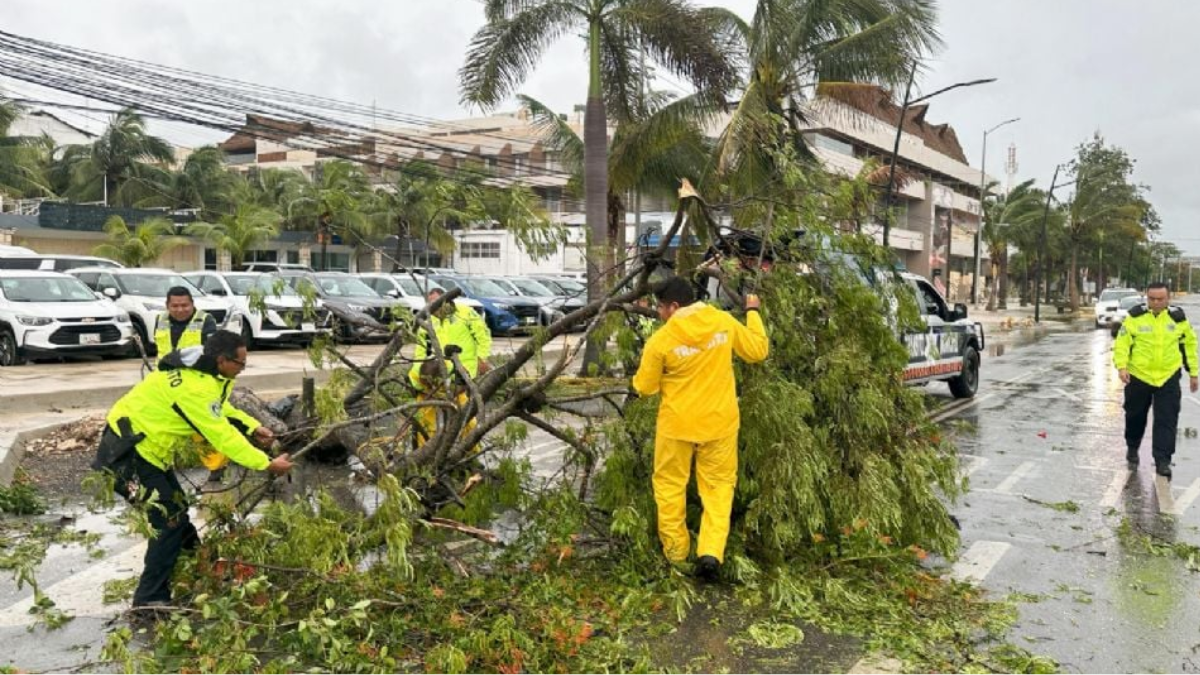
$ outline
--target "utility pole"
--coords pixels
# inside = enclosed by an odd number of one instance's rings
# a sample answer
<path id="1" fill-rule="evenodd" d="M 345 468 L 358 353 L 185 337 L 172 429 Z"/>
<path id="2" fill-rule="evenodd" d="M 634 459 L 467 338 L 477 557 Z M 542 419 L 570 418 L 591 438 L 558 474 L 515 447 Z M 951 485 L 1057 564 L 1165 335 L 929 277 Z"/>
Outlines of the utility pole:
<path id="1" fill-rule="evenodd" d="M 974 239 L 974 272 L 971 285 L 970 300 L 972 304 L 978 304 L 978 280 L 981 274 L 981 241 L 982 231 L 985 225 L 986 211 L 986 175 L 987 141 L 989 134 L 1006 125 L 1019 121 L 1019 116 L 1002 122 L 983 132 L 982 153 L 980 168 L 980 184 L 979 197 L 980 211 Z M 1010 147 L 1010 164 L 1014 164 L 1013 153 Z M 1011 173 L 1009 180 L 1011 184 Z"/>
<path id="2" fill-rule="evenodd" d="M 1051 184 L 1047 194 L 1041 226 L 1041 242 L 1039 254 L 1039 262 L 1037 280 L 1035 287 L 1035 323 L 1040 322 L 1040 312 L 1041 298 L 1040 289 L 1044 272 L 1046 266 L 1043 262 L 1047 253 L 1046 238 L 1047 240 L 1047 227 L 1048 215 L 1053 192 L 1057 183 L 1057 177 L 1062 165 L 1058 165 L 1055 169 Z"/>

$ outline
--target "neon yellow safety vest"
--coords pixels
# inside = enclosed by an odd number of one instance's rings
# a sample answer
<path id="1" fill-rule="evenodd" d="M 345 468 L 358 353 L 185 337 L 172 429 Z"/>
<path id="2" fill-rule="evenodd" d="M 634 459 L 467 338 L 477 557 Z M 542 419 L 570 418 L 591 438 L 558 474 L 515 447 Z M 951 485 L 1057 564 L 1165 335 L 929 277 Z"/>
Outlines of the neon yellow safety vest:
<path id="1" fill-rule="evenodd" d="M 198 434 L 216 450 L 238 464 L 254 470 L 264 470 L 269 463 L 268 456 L 250 443 L 231 421 L 235 420 L 246 427 L 246 433 L 251 434 L 261 425 L 257 420 L 232 406 L 228 400 L 234 381 L 189 368 L 154 371 L 119 399 L 107 415 L 108 426 L 114 430 L 119 429 L 118 420 L 124 417 L 129 419 L 134 433 L 143 433 L 146 437 L 135 446 L 138 453 L 157 468 L 167 470 L 176 464 L 176 456 L 182 448 L 194 447 Z"/>
<path id="2" fill-rule="evenodd" d="M 473 379 L 477 374 L 479 361 L 490 358 L 492 344 L 491 335 L 485 322 L 476 311 L 469 307 L 456 304 L 454 313 L 445 320 L 435 316 L 430 317 L 430 322 L 435 332 L 439 344 L 443 351 L 450 345 L 457 345 L 463 350 L 458 358 Z M 420 386 L 420 379 L 419 375 L 421 363 L 429 354 L 431 349 L 425 332 L 422 328 L 417 335 L 414 357 L 416 362 L 410 371 L 410 379 L 415 386 Z"/>
<path id="3" fill-rule="evenodd" d="M 1131 309 L 1127 318 L 1123 321 L 1113 348 L 1113 364 L 1118 369 L 1125 369 L 1132 376 L 1154 387 L 1160 387 L 1179 371 L 1184 363 L 1184 351 L 1187 358 L 1187 368 L 1191 376 L 1196 376 L 1200 371 L 1200 366 L 1197 362 L 1197 337 L 1182 309 L 1173 306 L 1155 316 L 1144 304 Z"/>
<path id="4" fill-rule="evenodd" d="M 171 318 L 169 312 L 161 312 L 157 319 L 157 325 L 154 336 L 155 346 L 160 357 L 174 351 L 190 347 L 197 347 L 202 346 L 204 325 L 208 315 L 203 311 L 196 309 L 185 330 L 181 333 L 177 344 L 171 345 Z"/>

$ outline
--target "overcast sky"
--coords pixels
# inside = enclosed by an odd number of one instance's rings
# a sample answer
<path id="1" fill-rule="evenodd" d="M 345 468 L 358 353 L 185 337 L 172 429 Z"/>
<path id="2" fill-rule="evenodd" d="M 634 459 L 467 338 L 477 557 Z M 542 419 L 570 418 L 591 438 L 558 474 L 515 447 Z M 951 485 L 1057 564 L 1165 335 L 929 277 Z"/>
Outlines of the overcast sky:
<path id="1" fill-rule="evenodd" d="M 953 124 L 973 166 L 979 166 L 982 130 L 1013 116 L 1022 120 L 992 134 L 988 143 L 988 173 L 1001 177 L 1008 144 L 1017 144 L 1018 181 L 1033 177 L 1045 187 L 1057 163 L 1069 161 L 1076 146 L 1097 130 L 1137 160 L 1136 180 L 1151 186 L 1151 199 L 1164 221 L 1164 238 L 1200 255 L 1200 191 L 1193 188 L 1196 148 L 1200 146 L 1200 91 L 1193 71 L 1200 48 L 1193 29 L 1200 21 L 1200 3 L 1189 0 L 1053 0 L 941 0 L 941 31 L 945 43 L 918 84 L 927 92 L 963 80 L 997 77 L 997 83 L 950 92 L 933 100 L 927 120 Z M 253 82 L 359 102 L 407 113 L 446 119 L 468 115 L 458 102 L 457 72 L 470 37 L 483 21 L 478 0 L 341 0 L 210 0 L 194 3 L 153 0 L 3 0 L 3 31 Z M 582 41 L 570 35 L 548 53 L 522 91 L 567 112 L 587 94 Z M 172 127 L 167 135 L 184 146 L 212 141 L 213 134 Z M 710 1 L 749 16 L 755 0 Z M 17 95 L 34 93 L 33 89 L 0 77 L 0 86 Z"/>

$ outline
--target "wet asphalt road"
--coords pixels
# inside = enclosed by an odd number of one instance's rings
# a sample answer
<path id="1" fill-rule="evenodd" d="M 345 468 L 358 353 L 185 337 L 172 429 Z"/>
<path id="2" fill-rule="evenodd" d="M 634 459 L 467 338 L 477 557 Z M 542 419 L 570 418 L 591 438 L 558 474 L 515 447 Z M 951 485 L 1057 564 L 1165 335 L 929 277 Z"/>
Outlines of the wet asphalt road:
<path id="1" fill-rule="evenodd" d="M 929 386 L 926 393 L 941 407 L 934 415 L 954 430 L 972 490 L 952 509 L 963 525 L 963 554 L 955 573 L 976 578 L 995 595 L 1019 594 L 1020 619 L 1009 638 L 1034 652 L 1056 658 L 1067 672 L 1189 672 L 1200 668 L 1200 600 L 1200 575 L 1189 571 L 1185 561 L 1170 557 L 1155 557 L 1128 550 L 1114 535 L 1123 520 L 1164 540 L 1200 544 L 1200 512 L 1194 503 L 1200 495 L 1200 440 L 1180 435 L 1171 498 L 1164 497 L 1153 476 L 1148 435 L 1142 446 L 1142 469 L 1130 475 L 1124 463 L 1122 391 L 1111 364 L 1112 339 L 1106 331 L 1090 330 L 1086 321 L 1070 330 L 1054 330 L 1037 338 L 1004 335 L 1005 354 L 985 356 L 980 394 L 970 402 L 954 401 L 943 383 Z M 33 670 L 62 669 L 94 658 L 121 605 L 100 605 L 98 589 L 104 580 L 134 576 L 140 568 L 140 542 L 120 535 L 104 516 L 77 512 L 80 528 L 104 533 L 105 559 L 92 561 L 80 547 L 52 548 L 39 576 L 50 595 L 78 617 L 58 632 L 29 627 L 28 588 L 17 591 L 6 573 L 0 579 L 0 661 Z M 563 444 L 535 430 L 522 448 L 542 477 L 555 473 Z M 1200 428 L 1200 395 L 1185 394 L 1179 429 Z M 1079 512 L 1057 511 L 1030 499 L 1048 503 L 1073 501 Z M 1200 317 L 1200 300 L 1183 304 L 1191 316 Z"/>
<path id="2" fill-rule="evenodd" d="M 956 404 L 943 385 L 930 385 L 928 394 L 945 399 L 940 415 L 954 431 L 971 491 L 953 510 L 962 523 L 963 558 L 958 566 L 995 594 L 1019 594 L 1020 620 L 1009 637 L 1012 642 L 1058 660 L 1065 672 L 1200 672 L 1200 574 L 1189 571 L 1187 561 L 1174 557 L 1148 555 L 1122 543 L 1115 534 L 1122 521 L 1165 542 L 1200 543 L 1200 439 L 1185 436 L 1185 429 L 1200 429 L 1200 394 L 1189 393 L 1186 378 L 1172 484 L 1155 477 L 1148 430 L 1142 445 L 1140 470 L 1129 472 L 1124 457 L 1123 389 L 1111 364 L 1113 338 L 1108 331 L 1091 330 L 1085 322 L 1072 331 L 1053 332 L 996 358 L 985 358 L 980 392 L 972 404 Z M 1030 500 L 1048 503 L 1075 502 L 1078 512 L 1060 511 Z M 1200 317 L 1200 300 L 1180 303 L 1191 317 Z"/>

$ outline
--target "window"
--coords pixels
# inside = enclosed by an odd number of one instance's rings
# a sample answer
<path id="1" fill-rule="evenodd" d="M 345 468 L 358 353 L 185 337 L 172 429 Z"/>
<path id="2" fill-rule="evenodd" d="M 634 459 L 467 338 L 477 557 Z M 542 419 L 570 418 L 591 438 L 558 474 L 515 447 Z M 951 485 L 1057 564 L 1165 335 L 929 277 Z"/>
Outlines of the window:
<path id="1" fill-rule="evenodd" d="M 918 299 L 922 306 L 922 313 L 926 315 L 938 316 L 945 319 L 947 314 L 945 304 L 941 297 L 935 289 L 927 283 L 919 280 L 916 284 L 918 291 Z"/>
<path id="2" fill-rule="evenodd" d="M 217 277 L 212 275 L 205 275 L 201 280 L 200 288 L 206 293 L 211 293 L 218 290 L 221 294 L 225 294 L 225 287 Z"/>
<path id="3" fill-rule="evenodd" d="M 810 142 L 816 147 L 847 156 L 854 156 L 854 150 L 852 145 L 843 141 L 818 133 L 809 136 Z"/>
<path id="4" fill-rule="evenodd" d="M 217 270 L 218 266 L 217 262 L 218 258 L 216 250 L 212 248 L 205 248 L 204 253 L 204 270 Z"/>
<path id="5" fill-rule="evenodd" d="M 286 262 L 289 264 L 300 264 L 300 252 L 297 250 L 287 250 L 286 253 Z"/>
<path id="6" fill-rule="evenodd" d="M 244 263 L 259 262 L 278 262 L 278 252 L 274 250 L 251 250 L 246 252 Z"/>
<path id="7" fill-rule="evenodd" d="M 92 290 L 98 290 L 98 281 L 100 274 L 96 272 L 85 272 L 76 274 L 75 276 Z"/>
<path id="8" fill-rule="evenodd" d="M 462 242 L 460 250 L 460 258 L 467 259 L 498 259 L 501 257 L 500 252 L 500 242 L 496 241 L 483 241 L 479 242 Z"/>
<path id="9" fill-rule="evenodd" d="M 332 271 L 339 271 L 350 272 L 350 254 L 344 253 L 328 252 L 325 270 Z"/>

